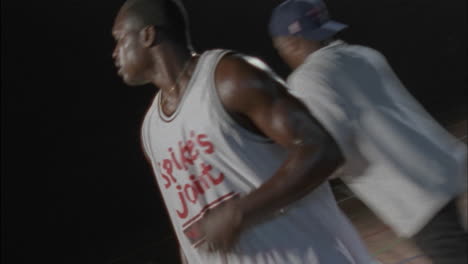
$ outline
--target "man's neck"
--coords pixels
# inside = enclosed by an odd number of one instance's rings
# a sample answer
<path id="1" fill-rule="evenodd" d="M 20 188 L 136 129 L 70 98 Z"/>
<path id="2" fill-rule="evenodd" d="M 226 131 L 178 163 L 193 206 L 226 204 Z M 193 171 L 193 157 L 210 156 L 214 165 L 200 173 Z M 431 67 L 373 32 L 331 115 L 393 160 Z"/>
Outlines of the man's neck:
<path id="1" fill-rule="evenodd" d="M 186 71 L 192 57 L 188 48 L 177 45 L 169 44 L 161 44 L 154 52 L 155 61 L 153 69 L 153 79 L 152 83 L 157 87 L 162 90 L 163 94 L 169 92 L 179 94 L 179 88 L 177 84 L 183 79 L 184 71 Z"/>

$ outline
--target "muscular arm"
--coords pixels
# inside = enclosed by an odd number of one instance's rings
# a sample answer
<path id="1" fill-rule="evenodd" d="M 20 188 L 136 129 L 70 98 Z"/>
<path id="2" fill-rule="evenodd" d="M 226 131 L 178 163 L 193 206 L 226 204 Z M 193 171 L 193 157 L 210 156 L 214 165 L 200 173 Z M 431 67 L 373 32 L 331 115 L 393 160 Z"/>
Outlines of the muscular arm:
<path id="1" fill-rule="evenodd" d="M 288 153 L 287 159 L 273 176 L 257 189 L 236 201 L 236 207 L 241 212 L 243 225 L 253 222 L 262 216 L 270 214 L 301 198 L 324 182 L 343 162 L 343 158 L 339 149 L 333 139 L 311 115 L 303 104 L 287 92 L 285 88 L 267 73 L 249 64 L 242 58 L 235 56 L 227 56 L 221 60 L 216 71 L 216 87 L 221 100 L 226 110 L 238 120 L 246 120 L 247 126 L 251 126 L 286 149 Z"/>

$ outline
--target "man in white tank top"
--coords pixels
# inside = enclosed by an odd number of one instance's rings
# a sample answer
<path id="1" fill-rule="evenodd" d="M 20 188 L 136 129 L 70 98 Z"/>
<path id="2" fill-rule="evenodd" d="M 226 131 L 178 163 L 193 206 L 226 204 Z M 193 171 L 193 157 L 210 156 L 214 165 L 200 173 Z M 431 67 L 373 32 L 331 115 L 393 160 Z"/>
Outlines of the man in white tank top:
<path id="1" fill-rule="evenodd" d="M 346 44 L 342 41 L 331 39 L 335 34 L 347 26 L 329 19 L 326 5 L 320 0 L 288 0 L 274 10 L 270 23 L 270 31 L 274 44 L 282 58 L 295 70 L 287 80 L 292 93 L 304 101 L 314 117 L 318 119 L 335 139 L 345 157 L 342 178 L 361 200 L 367 205 L 401 236 L 412 237 L 420 247 L 436 264 L 467 264 L 467 234 L 462 227 L 456 201 L 458 195 L 463 194 L 465 204 L 461 209 L 466 215 L 467 159 L 466 145 L 454 138 L 439 125 L 407 91 L 379 51 L 366 47 Z"/>
<path id="2" fill-rule="evenodd" d="M 211 50 L 199 55 L 193 54 L 186 30 L 186 20 L 181 3 L 167 0 L 130 0 L 123 5 L 114 23 L 113 34 L 117 43 L 113 55 L 119 74 L 127 84 L 133 86 L 151 83 L 160 88 L 145 118 L 142 128 L 142 140 L 145 153 L 152 167 L 179 242 L 182 255 L 188 264 L 202 264 L 241 263 L 248 264 L 366 264 L 372 261 L 353 227 L 338 208 L 326 180 L 341 164 L 343 160 L 336 143 L 312 117 L 305 106 L 287 92 L 281 82 L 256 60 L 223 50 Z"/>

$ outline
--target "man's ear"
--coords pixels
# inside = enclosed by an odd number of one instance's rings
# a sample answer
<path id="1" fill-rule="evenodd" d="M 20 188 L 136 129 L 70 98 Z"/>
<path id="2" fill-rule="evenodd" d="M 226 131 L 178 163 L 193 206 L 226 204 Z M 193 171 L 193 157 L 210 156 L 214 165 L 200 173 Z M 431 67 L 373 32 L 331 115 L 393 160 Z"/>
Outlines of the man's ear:
<path id="1" fill-rule="evenodd" d="M 151 25 L 147 25 L 142 29 L 140 31 L 139 37 L 141 42 L 143 45 L 143 46 L 148 48 L 154 45 L 157 35 L 156 29 L 155 27 Z"/>

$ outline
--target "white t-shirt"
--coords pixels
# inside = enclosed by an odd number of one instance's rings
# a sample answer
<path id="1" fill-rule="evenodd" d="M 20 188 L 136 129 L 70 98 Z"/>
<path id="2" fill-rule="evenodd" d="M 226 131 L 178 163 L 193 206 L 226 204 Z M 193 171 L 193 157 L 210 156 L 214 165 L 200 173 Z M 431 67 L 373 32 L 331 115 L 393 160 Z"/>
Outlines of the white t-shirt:
<path id="1" fill-rule="evenodd" d="M 240 126 L 226 113 L 217 94 L 214 83 L 214 71 L 219 61 L 227 52 L 220 50 L 212 50 L 202 54 L 175 114 L 167 116 L 162 112 L 157 95 L 145 118 L 142 130 L 142 138 L 145 151 L 152 164 L 157 181 L 181 247 L 190 264 L 355 264 L 370 263 L 371 259 L 355 230 L 337 206 L 328 184 L 324 184 L 299 201 L 292 204 L 281 213 L 243 232 L 233 251 L 226 255 L 216 254 L 209 254 L 200 249 L 205 245 L 203 235 L 195 229 L 194 223 L 202 219 L 207 210 L 215 207 L 237 195 L 244 195 L 254 190 L 270 178 L 284 161 L 287 155 L 286 150 L 269 140 L 251 133 Z"/>
<path id="2" fill-rule="evenodd" d="M 292 93 L 304 102 L 313 114 L 333 136 L 338 143 L 346 158 L 342 178 L 355 193 L 362 200 L 401 236 L 412 236 L 425 225 L 430 218 L 453 197 L 466 189 L 466 145 L 454 138 L 438 124 L 408 92 L 380 53 L 368 47 L 347 44 L 338 40 L 308 56 L 305 62 L 292 73 L 287 82 Z"/>

